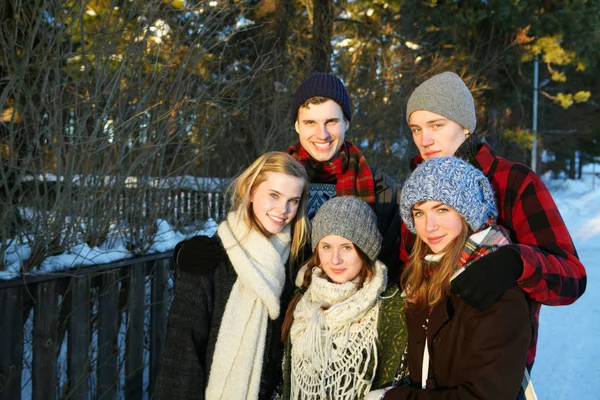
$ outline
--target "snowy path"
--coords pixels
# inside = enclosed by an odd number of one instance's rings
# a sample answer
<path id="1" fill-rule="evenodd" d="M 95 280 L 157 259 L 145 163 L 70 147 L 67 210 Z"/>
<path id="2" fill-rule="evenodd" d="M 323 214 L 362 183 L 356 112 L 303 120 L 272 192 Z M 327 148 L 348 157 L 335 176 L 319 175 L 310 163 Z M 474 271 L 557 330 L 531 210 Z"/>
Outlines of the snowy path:
<path id="1" fill-rule="evenodd" d="M 600 398 L 600 179 L 597 179 L 595 189 L 591 191 L 591 185 L 569 188 L 564 191 L 554 192 L 557 204 L 574 240 L 578 253 L 587 271 L 588 280 L 586 292 L 575 304 L 564 307 L 542 307 L 540 321 L 538 351 L 532 377 L 539 400 L 590 400 Z"/>

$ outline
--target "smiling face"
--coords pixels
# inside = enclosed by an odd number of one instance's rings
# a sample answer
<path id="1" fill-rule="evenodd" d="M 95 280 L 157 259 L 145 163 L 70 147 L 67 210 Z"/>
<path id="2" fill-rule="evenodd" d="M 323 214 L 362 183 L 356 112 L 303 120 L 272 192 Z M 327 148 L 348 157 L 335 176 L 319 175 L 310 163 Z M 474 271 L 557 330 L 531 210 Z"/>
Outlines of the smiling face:
<path id="1" fill-rule="evenodd" d="M 320 162 L 326 162 L 331 160 L 336 157 L 340 150 L 345 138 L 345 133 L 349 126 L 349 122 L 345 118 L 342 110 L 339 104 L 332 100 L 328 100 L 319 104 L 309 104 L 305 107 L 300 107 L 298 111 L 298 118 L 295 124 L 295 128 L 299 136 L 302 147 L 306 150 L 313 159 Z"/>
<path id="2" fill-rule="evenodd" d="M 409 125 L 413 135 L 413 139 L 420 153 L 424 160 L 436 157 L 449 156 L 453 156 L 457 149 L 467 138 L 469 131 L 453 121 L 433 112 L 422 110 L 417 110 L 410 115 L 409 121 Z"/>
<path id="3" fill-rule="evenodd" d="M 412 209 L 412 215 L 414 219 L 417 234 L 429 247 L 433 253 L 437 254 L 444 251 L 450 242 L 459 236 L 463 229 L 462 216 L 452 208 L 438 201 L 427 201 L 415 205 Z"/>
<path id="4" fill-rule="evenodd" d="M 322 238 L 319 242 L 317 248 L 319 259 L 321 263 L 321 267 L 332 282 L 342 284 L 355 279 L 360 273 L 364 266 L 363 262 L 355 248 L 354 244 L 350 241 L 338 235 L 329 235 Z"/>
<path id="5" fill-rule="evenodd" d="M 252 209 L 255 220 L 264 230 L 267 234 L 277 234 L 294 219 L 297 213 L 304 185 L 303 179 L 282 173 L 271 172 L 265 174 L 266 179 L 255 188 L 250 197 L 252 204 Z"/>

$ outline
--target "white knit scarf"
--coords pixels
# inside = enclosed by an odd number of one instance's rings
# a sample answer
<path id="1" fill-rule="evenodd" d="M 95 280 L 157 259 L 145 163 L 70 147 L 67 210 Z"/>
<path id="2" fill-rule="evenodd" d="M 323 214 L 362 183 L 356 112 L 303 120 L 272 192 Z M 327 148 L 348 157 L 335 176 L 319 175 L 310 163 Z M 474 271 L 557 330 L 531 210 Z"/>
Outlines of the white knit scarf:
<path id="1" fill-rule="evenodd" d="M 227 302 L 219 329 L 206 391 L 206 400 L 225 399 L 258 399 L 264 354 L 268 318 L 275 319 L 280 315 L 280 298 L 285 281 L 285 264 L 289 256 L 290 246 L 290 229 L 289 225 L 281 232 L 268 238 L 255 229 L 249 229 L 240 217 L 239 212 L 230 212 L 226 220 L 219 225 L 218 233 L 233 267 L 238 276 Z"/>
<path id="2" fill-rule="evenodd" d="M 340 284 L 330 282 L 321 268 L 314 268 L 312 275 L 312 282 L 295 308 L 293 325 L 290 330 L 290 338 L 292 346 L 291 377 L 291 399 L 319 399 L 328 398 L 337 400 L 358 398 L 368 392 L 377 368 L 377 325 L 379 310 L 379 295 L 384 291 L 387 281 L 387 270 L 384 264 L 376 261 L 373 277 L 358 291 L 356 280 Z"/>

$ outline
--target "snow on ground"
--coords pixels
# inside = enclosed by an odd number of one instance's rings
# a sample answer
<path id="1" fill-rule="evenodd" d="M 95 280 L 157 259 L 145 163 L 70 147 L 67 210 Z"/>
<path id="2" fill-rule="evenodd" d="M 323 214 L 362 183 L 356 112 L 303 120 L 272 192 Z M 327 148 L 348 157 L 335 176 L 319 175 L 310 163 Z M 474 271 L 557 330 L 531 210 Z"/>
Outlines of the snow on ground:
<path id="1" fill-rule="evenodd" d="M 566 181 L 561 185 L 550 183 L 552 193 L 574 241 L 581 260 L 587 271 L 588 282 L 585 294 L 573 304 L 568 306 L 554 307 L 543 306 L 541 310 L 537 356 L 532 372 L 534 386 L 540 400 L 559 400 L 570 399 L 585 400 L 598 399 L 600 395 L 600 231 L 600 178 L 592 179 L 592 174 L 587 174 L 582 181 Z"/>

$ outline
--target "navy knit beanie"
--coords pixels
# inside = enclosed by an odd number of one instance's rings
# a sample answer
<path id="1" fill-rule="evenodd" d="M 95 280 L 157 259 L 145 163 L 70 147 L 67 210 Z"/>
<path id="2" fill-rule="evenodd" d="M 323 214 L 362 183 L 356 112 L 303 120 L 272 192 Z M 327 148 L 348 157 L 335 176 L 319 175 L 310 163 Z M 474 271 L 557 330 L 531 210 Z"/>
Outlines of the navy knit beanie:
<path id="1" fill-rule="evenodd" d="M 451 207 L 464 218 L 473 231 L 478 231 L 489 221 L 490 217 L 497 217 L 497 210 L 493 190 L 488 180 L 482 172 L 466 162 L 454 157 L 442 157 L 429 159 L 418 166 L 404 184 L 401 194 L 400 207 L 401 216 L 408 229 L 416 235 L 416 230 L 412 211 L 413 205 L 426 201 L 438 201 Z"/>
<path id="2" fill-rule="evenodd" d="M 298 110 L 303 103 L 310 98 L 320 96 L 329 98 L 339 104 L 347 120 L 350 121 L 352 117 L 351 105 L 349 97 L 343 82 L 337 77 L 331 74 L 318 72 L 313 72 L 309 77 L 302 82 L 295 91 L 292 103 L 292 115 L 294 123 L 297 120 Z"/>

